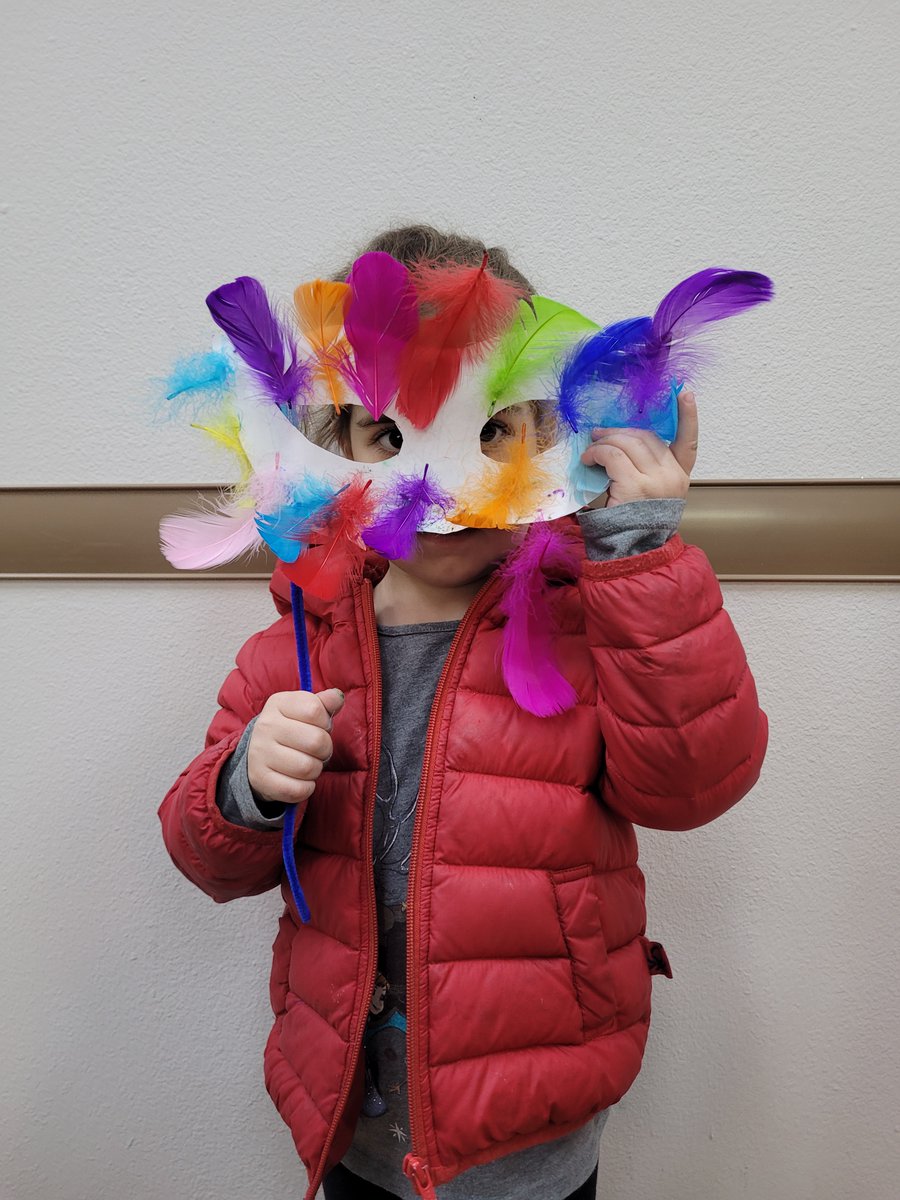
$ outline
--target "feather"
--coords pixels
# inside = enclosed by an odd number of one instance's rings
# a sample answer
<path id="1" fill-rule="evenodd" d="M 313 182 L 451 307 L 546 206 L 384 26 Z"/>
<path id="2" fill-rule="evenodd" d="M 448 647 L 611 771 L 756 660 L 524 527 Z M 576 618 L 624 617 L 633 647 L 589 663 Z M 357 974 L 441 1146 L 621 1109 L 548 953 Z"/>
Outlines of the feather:
<path id="1" fill-rule="evenodd" d="M 282 562 L 289 563 L 295 561 L 302 550 L 311 522 L 335 497 L 335 489 L 328 483 L 308 475 L 303 481 L 294 482 L 286 500 L 271 513 L 257 513 L 256 523 L 261 537 Z"/>
<path id="2" fill-rule="evenodd" d="M 227 409 L 221 417 L 206 424 L 195 422 L 191 426 L 208 434 L 215 441 L 226 448 L 238 459 L 241 475 L 241 484 L 245 483 L 253 473 L 252 465 L 240 440 L 241 421 L 233 410 Z"/>
<path id="3" fill-rule="evenodd" d="M 189 406 L 195 411 L 210 404 L 221 402 L 233 387 L 235 378 L 234 362 L 230 354 L 220 350 L 213 350 L 188 356 L 177 361 L 163 384 L 164 395 L 170 414 L 177 414 Z"/>
<path id="4" fill-rule="evenodd" d="M 310 544 L 293 563 L 285 564 L 284 572 L 288 579 L 304 590 L 323 599 L 332 599 L 336 597 L 344 580 L 358 569 L 364 556 L 364 547 L 360 539 L 360 530 L 372 519 L 374 504 L 371 489 L 372 479 L 357 478 L 341 490 L 329 507 L 313 518 L 305 537 Z"/>
<path id="5" fill-rule="evenodd" d="M 227 334 L 237 353 L 261 384 L 267 396 L 287 415 L 295 411 L 300 399 L 308 393 L 311 382 L 311 370 L 308 364 L 299 358 L 296 344 L 272 309 L 262 285 L 252 277 L 240 277 L 210 293 L 206 302 L 214 321 Z"/>
<path id="6" fill-rule="evenodd" d="M 408 558 L 414 549 L 416 533 L 420 525 L 432 509 L 439 508 L 445 512 L 452 499 L 436 485 L 428 480 L 428 465 L 426 465 L 422 476 L 400 476 L 395 479 L 389 492 L 383 499 L 377 519 L 364 530 L 362 536 L 365 543 L 378 553 L 391 560 Z"/>
<path id="7" fill-rule="evenodd" d="M 237 505 L 232 500 L 223 500 L 213 509 L 206 512 L 176 514 L 163 518 L 160 524 L 161 551 L 173 567 L 186 570 L 201 570 L 231 561 L 245 552 L 258 548 L 261 544 L 253 510 Z"/>
<path id="8" fill-rule="evenodd" d="M 315 377 L 323 383 L 335 407 L 339 411 L 345 392 L 345 385 L 333 359 L 347 354 L 347 343 L 342 335 L 345 303 L 349 287 L 346 283 L 319 279 L 296 287 L 294 294 L 294 305 L 300 330 L 314 352 L 316 360 Z"/>
<path id="9" fill-rule="evenodd" d="M 362 403 L 376 420 L 380 418 L 397 391 L 399 383 L 399 363 L 405 347 L 416 331 L 419 320 L 415 289 L 408 269 L 390 255 L 382 252 L 369 252 L 356 258 L 348 278 L 349 287 L 345 301 L 344 330 L 347 341 L 353 349 L 352 360 L 345 350 L 338 348 L 332 360 Z"/>
<path id="10" fill-rule="evenodd" d="M 543 523 L 534 523 L 519 546 L 507 559 L 499 571 L 504 590 L 498 605 L 507 618 L 503 631 L 501 658 L 503 676 L 512 697 L 520 707 L 539 717 L 551 716 L 573 707 L 577 699 L 575 690 L 559 669 L 554 651 L 557 633 L 551 609 L 551 589 L 547 574 L 577 577 L 579 556 L 576 542 L 561 531 Z"/>
<path id="11" fill-rule="evenodd" d="M 554 485 L 552 480 L 531 455 L 527 440 L 527 425 L 523 424 L 520 439 L 514 444 L 509 462 L 504 462 L 497 468 L 485 467 L 485 474 L 476 482 L 464 488 L 459 500 L 459 510 L 448 519 L 466 527 L 509 529 L 515 523 L 514 518 L 535 511 Z"/>
<path id="12" fill-rule="evenodd" d="M 706 268 L 683 280 L 664 297 L 656 311 L 646 343 L 638 352 L 636 361 L 626 369 L 626 389 L 635 415 L 642 416 L 648 405 L 655 406 L 666 400 L 673 375 L 683 382 L 693 373 L 699 361 L 700 349 L 696 339 L 708 325 L 772 298 L 773 282 L 764 275 L 753 272 L 720 268 Z"/>
<path id="13" fill-rule="evenodd" d="M 421 322 L 415 337 L 409 342 L 401 364 L 397 410 L 419 429 L 428 426 L 456 385 L 463 363 L 475 361 L 500 334 L 514 316 L 524 289 L 510 281 L 500 279 L 487 270 L 488 256 L 485 252 L 480 266 L 420 264 L 415 271 L 416 286 L 420 304 L 433 312 Z"/>
<path id="14" fill-rule="evenodd" d="M 517 318 L 513 321 L 489 360 L 486 387 L 489 415 L 498 409 L 534 397 L 527 392 L 534 377 L 549 369 L 563 348 L 571 342 L 598 328 L 596 324 L 574 310 L 545 297 L 534 296 L 528 301 L 523 299 L 519 302 Z"/>
<path id="15" fill-rule="evenodd" d="M 577 343 L 565 357 L 558 374 L 558 407 L 560 415 L 576 433 L 601 422 L 597 412 L 597 400 L 610 395 L 609 385 L 622 385 L 628 363 L 634 361 L 634 348 L 648 338 L 651 326 L 650 317 L 639 317 L 615 323 Z"/>

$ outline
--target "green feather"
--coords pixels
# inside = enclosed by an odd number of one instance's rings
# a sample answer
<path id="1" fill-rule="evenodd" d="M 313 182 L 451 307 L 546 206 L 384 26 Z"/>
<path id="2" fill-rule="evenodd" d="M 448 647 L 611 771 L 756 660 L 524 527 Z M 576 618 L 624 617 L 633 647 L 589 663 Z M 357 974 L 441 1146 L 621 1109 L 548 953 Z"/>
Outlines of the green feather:
<path id="1" fill-rule="evenodd" d="M 576 311 L 546 297 L 533 296 L 530 301 L 520 300 L 518 315 L 489 360 L 486 387 L 489 414 L 501 407 L 527 399 L 536 399 L 525 394 L 527 386 L 536 376 L 548 369 L 560 351 L 601 327 Z"/>

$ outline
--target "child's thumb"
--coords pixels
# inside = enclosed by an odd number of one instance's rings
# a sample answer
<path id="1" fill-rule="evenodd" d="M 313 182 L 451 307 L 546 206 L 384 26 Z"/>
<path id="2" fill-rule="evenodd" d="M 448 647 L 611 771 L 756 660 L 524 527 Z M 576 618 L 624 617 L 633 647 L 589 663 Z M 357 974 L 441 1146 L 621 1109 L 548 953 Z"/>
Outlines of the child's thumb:
<path id="1" fill-rule="evenodd" d="M 317 693 L 318 697 L 321 701 L 329 715 L 333 717 L 343 707 L 345 699 L 344 693 L 337 688 L 331 688 Z"/>

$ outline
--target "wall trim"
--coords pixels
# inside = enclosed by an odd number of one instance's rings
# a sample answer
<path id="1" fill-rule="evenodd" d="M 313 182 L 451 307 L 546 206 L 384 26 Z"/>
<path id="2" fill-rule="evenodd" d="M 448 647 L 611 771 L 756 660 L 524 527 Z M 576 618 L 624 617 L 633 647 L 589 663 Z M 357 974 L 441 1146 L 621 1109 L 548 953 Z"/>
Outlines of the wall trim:
<path id="1" fill-rule="evenodd" d="M 703 548 L 721 581 L 900 582 L 900 479 L 880 480 L 701 480 L 692 482 L 680 531 L 685 540 Z M 210 501 L 220 493 L 222 485 L 0 487 L 0 579 L 85 580 L 212 580 L 261 579 L 269 577 L 275 560 L 266 550 L 245 561 L 203 572 L 177 572 L 160 555 L 158 540 L 158 522 L 165 514 L 196 509 L 203 498 Z"/>

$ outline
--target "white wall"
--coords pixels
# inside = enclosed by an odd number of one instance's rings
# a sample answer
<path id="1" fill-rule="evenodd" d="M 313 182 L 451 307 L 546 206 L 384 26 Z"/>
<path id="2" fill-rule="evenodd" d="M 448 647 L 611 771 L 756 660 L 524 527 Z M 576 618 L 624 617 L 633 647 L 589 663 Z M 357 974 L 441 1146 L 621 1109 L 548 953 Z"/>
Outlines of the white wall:
<path id="1" fill-rule="evenodd" d="M 890 4 L 597 4 L 431 4 L 241 4 L 15 3 L 5 17 L 4 112 L 16 114 L 2 211 L 9 294 L 2 328 L 5 387 L 0 475 L 5 484 L 200 482 L 227 478 L 227 466 L 191 430 L 150 427 L 146 380 L 211 337 L 202 297 L 238 273 L 258 274 L 277 292 L 336 264 L 385 222 L 427 218 L 505 244 L 542 290 L 605 320 L 647 311 L 672 283 L 705 264 L 743 265 L 773 275 L 779 300 L 722 330 L 722 356 L 699 390 L 702 429 L 697 478 L 896 478 L 900 459 L 900 414 L 889 348 L 898 324 L 895 83 L 898 13 Z M 303 1172 L 261 1082 L 268 958 L 278 906 L 273 895 L 217 908 L 173 871 L 161 846 L 155 807 L 196 748 L 237 645 L 273 615 L 262 583 L 9 583 L 2 591 L 8 780 L 0 792 L 4 963 L 0 983 L 0 1200 L 202 1200 L 301 1195 Z M 755 793 L 717 823 L 689 834 L 642 834 L 652 933 L 667 945 L 676 978 L 658 980 L 647 1066 L 605 1130 L 600 1197 L 636 1200 L 886 1200 L 895 1194 L 900 1100 L 896 974 L 898 625 L 895 587 L 730 584 L 725 598 L 744 639 L 773 732 L 767 764 Z"/>

